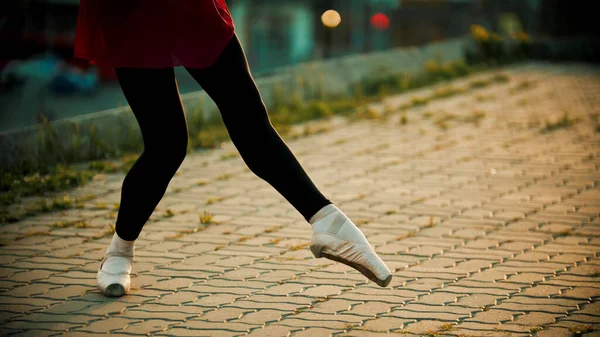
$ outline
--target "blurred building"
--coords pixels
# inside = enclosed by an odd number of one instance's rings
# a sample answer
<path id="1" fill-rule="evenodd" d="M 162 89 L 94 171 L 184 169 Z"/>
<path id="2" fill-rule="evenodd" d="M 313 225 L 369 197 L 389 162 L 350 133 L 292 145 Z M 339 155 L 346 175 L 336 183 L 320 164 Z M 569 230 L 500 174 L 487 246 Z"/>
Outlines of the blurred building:
<path id="1" fill-rule="evenodd" d="M 79 0 L 3 0 L 0 5 L 2 16 L 0 23 L 0 35 L 3 47 L 1 54 L 3 60 L 8 56 L 21 56 L 26 57 L 34 53 L 39 53 L 51 48 L 60 53 L 67 54 L 73 41 L 77 19 Z"/>
<path id="2" fill-rule="evenodd" d="M 503 13 L 510 12 L 517 16 L 526 32 L 535 33 L 543 31 L 553 34 L 560 34 L 566 31 L 581 31 L 573 28 L 573 24 L 584 25 L 577 17 L 576 8 L 583 14 L 582 6 L 568 5 L 569 0 L 276 0 L 226 0 L 234 18 L 238 35 L 245 47 L 248 58 L 255 72 L 267 71 L 275 67 L 318 59 L 420 44 L 465 35 L 472 23 L 478 23 L 490 29 L 499 30 L 498 23 Z M 12 59 L 22 59 L 50 48 L 71 63 L 78 64 L 77 60 L 71 60 L 79 0 L 3 0 L 1 5 L 3 16 L 0 26 L 0 40 L 3 46 L 0 56 L 0 68 Z M 336 28 L 323 27 L 320 14 L 329 9 L 335 9 L 341 15 L 342 21 Z M 384 29 L 374 27 L 370 22 L 378 12 L 389 21 L 389 26 Z M 100 69 L 103 78 L 111 79 L 111 69 Z M 573 17 L 558 17 L 559 13 L 570 9 Z"/>
<path id="3" fill-rule="evenodd" d="M 226 0 L 234 18 L 238 35 L 243 42 L 251 64 L 256 71 L 271 69 L 276 66 L 308 61 L 324 57 L 330 57 L 390 47 L 387 36 L 372 32 L 372 40 L 369 40 L 368 14 L 398 7 L 399 0 Z M 25 59 L 31 56 L 51 49 L 69 62 L 83 66 L 80 61 L 71 59 L 77 19 L 79 0 L 4 0 L 1 2 L 3 17 L 0 26 L 0 41 L 3 46 L 0 56 L 0 69 L 12 59 Z M 342 24 L 335 29 L 326 30 L 321 23 L 320 16 L 326 10 L 332 8 L 338 10 L 342 16 Z M 101 69 L 104 79 L 112 79 L 111 69 Z"/>
<path id="4" fill-rule="evenodd" d="M 520 20 L 523 30 L 530 33 L 557 36 L 597 33 L 598 29 L 591 17 L 593 1 L 547 0 L 276 0 L 226 0 L 234 18 L 238 35 L 243 43 L 253 68 L 259 70 L 316 59 L 418 44 L 465 35 L 472 23 L 478 23 L 490 29 L 499 30 L 500 17 L 507 12 L 512 13 Z M 71 58 L 78 10 L 79 0 L 3 0 L 0 6 L 3 14 L 0 23 L 0 40 L 3 47 L 0 53 L 0 68 L 13 58 L 21 59 L 51 49 L 66 59 Z M 337 28 L 327 28 L 322 25 L 320 17 L 326 9 L 336 9 L 343 19 Z M 370 21 L 375 13 L 383 13 L 389 20 L 389 28 L 381 30 L 371 26 Z"/>
<path id="5" fill-rule="evenodd" d="M 539 22 L 539 33 L 545 36 L 558 37 L 565 37 L 582 36 L 599 38 L 600 34 L 600 26 L 597 22 L 597 16 L 596 1 L 580 1 L 558 0 L 538 0 L 540 9 Z"/>
<path id="6" fill-rule="evenodd" d="M 228 0 L 227 2 L 235 21 L 237 33 L 245 47 L 250 62 L 254 69 L 261 70 L 283 65 L 309 61 L 326 57 L 332 57 L 362 52 L 372 49 L 382 49 L 391 46 L 386 35 L 383 39 L 373 36 L 374 43 L 370 38 L 369 13 L 397 8 L 399 4 L 398 0 L 280 0 L 276 2 L 271 0 Z M 321 16 L 327 9 L 334 9 L 341 14 L 342 22 L 335 28 L 326 28 L 321 21 Z"/>

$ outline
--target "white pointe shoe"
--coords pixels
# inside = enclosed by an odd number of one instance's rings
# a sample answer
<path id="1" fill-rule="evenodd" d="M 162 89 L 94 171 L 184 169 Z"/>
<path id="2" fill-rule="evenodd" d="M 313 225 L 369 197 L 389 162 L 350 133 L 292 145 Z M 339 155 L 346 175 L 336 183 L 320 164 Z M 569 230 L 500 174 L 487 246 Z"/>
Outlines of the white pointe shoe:
<path id="1" fill-rule="evenodd" d="M 108 254 L 102 261 L 98 270 L 97 277 L 97 284 L 100 291 L 105 295 L 111 297 L 119 297 L 124 295 L 129 291 L 131 282 L 130 275 L 132 268 L 133 260 L 130 258 L 122 256 Z"/>
<path id="2" fill-rule="evenodd" d="M 316 258 L 324 257 L 331 260 L 345 264 L 357 270 L 369 279 L 382 287 L 386 287 L 391 282 L 392 274 L 389 269 L 369 244 L 362 234 L 361 235 L 364 239 L 364 243 L 340 239 L 338 235 L 343 226 L 352 226 L 345 215 L 337 212 L 327 232 L 313 232 L 312 240 L 310 246 L 310 250 Z"/>

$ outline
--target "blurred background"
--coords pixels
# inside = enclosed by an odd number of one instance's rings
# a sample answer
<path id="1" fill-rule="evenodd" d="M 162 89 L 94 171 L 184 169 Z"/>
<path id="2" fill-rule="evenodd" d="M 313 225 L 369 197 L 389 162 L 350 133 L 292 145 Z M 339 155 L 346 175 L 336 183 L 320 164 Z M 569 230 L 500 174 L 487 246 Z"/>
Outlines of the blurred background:
<path id="1" fill-rule="evenodd" d="M 596 36 L 598 31 L 592 8 L 595 1 L 551 0 L 226 0 L 235 21 L 237 33 L 244 46 L 254 75 L 258 77 L 268 75 L 278 67 L 356 54 L 369 53 L 402 47 L 414 46 L 466 36 L 474 23 L 489 30 L 511 34 L 523 32 L 537 39 L 564 39 L 576 36 Z M 0 103 L 0 132 L 18 129 L 38 123 L 42 117 L 55 120 L 127 105 L 111 68 L 90 66 L 85 61 L 72 58 L 76 24 L 79 4 L 79 0 L 1 0 L 0 25 L 0 62 L 1 80 Z M 181 94 L 201 89 L 183 68 L 176 68 L 179 87 Z"/>

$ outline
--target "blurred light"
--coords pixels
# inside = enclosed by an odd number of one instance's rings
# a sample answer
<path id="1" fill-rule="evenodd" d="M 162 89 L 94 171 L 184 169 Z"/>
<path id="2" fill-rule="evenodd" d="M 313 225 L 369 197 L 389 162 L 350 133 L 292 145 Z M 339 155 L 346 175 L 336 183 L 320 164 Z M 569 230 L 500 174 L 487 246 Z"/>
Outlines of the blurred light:
<path id="1" fill-rule="evenodd" d="M 323 13 L 321 18 L 324 26 L 331 28 L 335 28 L 336 27 L 340 24 L 341 20 L 341 18 L 340 14 L 336 11 L 331 9 L 332 10 L 328 10 Z"/>
<path id="2" fill-rule="evenodd" d="M 371 25 L 377 29 L 380 30 L 385 30 L 389 28 L 390 22 L 388 16 L 382 13 L 378 13 L 374 15 L 373 15 L 371 19 Z"/>

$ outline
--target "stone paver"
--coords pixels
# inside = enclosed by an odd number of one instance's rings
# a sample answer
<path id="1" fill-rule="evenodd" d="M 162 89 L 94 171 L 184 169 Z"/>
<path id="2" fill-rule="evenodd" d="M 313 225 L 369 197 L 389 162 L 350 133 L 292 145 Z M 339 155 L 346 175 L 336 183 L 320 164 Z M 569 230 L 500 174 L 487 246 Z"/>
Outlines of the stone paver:
<path id="1" fill-rule="evenodd" d="M 20 336 L 92 336 L 96 334 L 170 336 L 340 336 L 428 335 L 449 336 L 593 336 L 600 335 L 600 189 L 600 131 L 596 117 L 600 110 L 600 76 L 597 67 L 531 64 L 504 69 L 510 80 L 402 111 L 378 121 L 336 119 L 311 123 L 326 125 L 330 130 L 287 142 L 316 184 L 358 224 L 396 275 L 389 288 L 378 288 L 349 267 L 313 257 L 308 248 L 311 233 L 309 225 L 278 193 L 248 170 L 229 142 L 218 149 L 189 155 L 137 242 L 131 294 L 119 299 L 103 297 L 95 287 L 95 272 L 111 236 L 109 225 L 114 221 L 113 207 L 99 208 L 97 203 L 118 204 L 123 174 L 107 175 L 69 193 L 74 196 L 92 193 L 99 198 L 84 204 L 84 208 L 37 215 L 0 228 L 3 244 L 0 248 L 0 334 Z M 432 89 L 386 98 L 388 108 L 395 109 Z M 477 78 L 489 78 L 496 73 L 482 73 L 451 84 L 466 87 Z M 548 121 L 557 122 L 555 130 L 542 131 Z M 375 112 L 383 105 L 373 104 Z"/>

